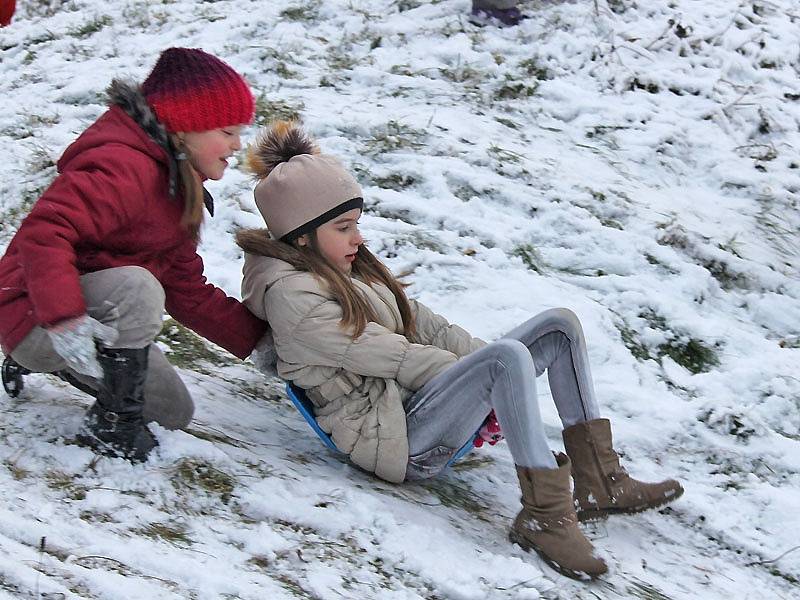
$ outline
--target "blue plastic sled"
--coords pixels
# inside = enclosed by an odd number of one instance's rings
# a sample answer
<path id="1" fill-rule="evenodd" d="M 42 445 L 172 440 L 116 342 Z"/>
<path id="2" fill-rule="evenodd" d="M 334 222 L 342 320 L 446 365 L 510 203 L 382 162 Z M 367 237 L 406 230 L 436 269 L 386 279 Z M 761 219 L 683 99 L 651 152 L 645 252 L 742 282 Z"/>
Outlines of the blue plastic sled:
<path id="1" fill-rule="evenodd" d="M 297 409 L 317 435 L 328 448 L 337 453 L 344 454 L 341 450 L 337 448 L 330 436 L 320 428 L 315 418 L 313 410 L 313 405 L 306 395 L 305 390 L 287 381 L 286 386 L 286 392 L 289 398 Z M 453 456 L 448 462 L 446 467 L 450 466 L 465 455 L 472 449 L 476 435 L 464 444 Z"/>

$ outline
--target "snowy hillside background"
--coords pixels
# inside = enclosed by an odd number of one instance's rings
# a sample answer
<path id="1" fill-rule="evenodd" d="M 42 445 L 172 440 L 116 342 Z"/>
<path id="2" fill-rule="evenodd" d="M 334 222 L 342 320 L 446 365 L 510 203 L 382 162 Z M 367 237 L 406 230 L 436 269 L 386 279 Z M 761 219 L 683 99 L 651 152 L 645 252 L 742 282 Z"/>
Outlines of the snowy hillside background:
<path id="1" fill-rule="evenodd" d="M 0 250 L 5 248 L 21 218 L 54 176 L 54 160 L 104 108 L 103 90 L 116 75 L 143 80 L 161 50 L 172 45 L 203 47 L 244 72 L 258 95 L 258 123 L 299 116 L 328 152 L 339 155 L 364 184 L 368 210 L 361 223 L 371 245 L 399 273 L 408 271 L 409 293 L 481 337 L 492 340 L 544 307 L 569 306 L 584 322 L 598 395 L 631 473 L 644 479 L 677 476 L 687 488 L 684 497 L 667 509 L 586 527 L 587 534 L 610 564 L 611 573 L 590 586 L 567 580 L 506 541 L 507 528 L 519 505 L 515 473 L 505 445 L 477 450 L 438 480 L 417 485 L 392 486 L 359 472 L 325 450 L 284 397 L 281 385 L 169 321 L 160 340 L 197 399 L 196 420 L 187 432 L 158 431 L 160 451 L 143 466 L 95 456 L 72 442 L 90 398 L 49 376 L 30 375 L 23 398 L 0 398 L 0 598 L 201 599 L 319 598 L 454 599 L 540 598 L 751 599 L 800 597 L 800 92 L 800 8 L 795 0 L 588 0 L 572 3 L 522 2 L 532 18 L 514 29 L 477 28 L 467 22 L 468 0 L 120 1 L 20 1 L 14 24 L 0 31 Z M 218 215 L 207 224 L 201 249 L 209 279 L 238 296 L 242 257 L 232 241 L 236 228 L 261 225 L 240 160 L 211 188 Z M 539 392 L 552 448 L 564 448 L 545 378 L 540 378 Z"/>

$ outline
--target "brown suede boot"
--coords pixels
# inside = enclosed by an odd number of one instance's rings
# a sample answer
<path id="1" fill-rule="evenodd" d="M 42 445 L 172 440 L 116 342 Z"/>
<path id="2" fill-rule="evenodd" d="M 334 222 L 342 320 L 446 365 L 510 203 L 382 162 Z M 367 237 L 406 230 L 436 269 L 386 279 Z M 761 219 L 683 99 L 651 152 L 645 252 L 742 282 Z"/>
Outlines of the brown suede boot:
<path id="1" fill-rule="evenodd" d="M 527 551 L 534 550 L 547 564 L 565 576 L 577 579 L 593 579 L 607 572 L 607 566 L 603 560 L 594 556 L 594 548 L 579 529 L 570 491 L 570 459 L 561 452 L 556 457 L 559 468 L 552 469 L 516 467 L 522 493 L 521 500 L 523 507 L 512 525 L 509 539 Z"/>
<path id="2" fill-rule="evenodd" d="M 562 433 L 566 451 L 571 459 L 574 482 L 574 495 L 579 521 L 602 519 L 611 514 L 631 514 L 666 504 L 680 497 L 684 490 L 679 482 L 669 479 L 656 483 L 645 483 L 631 478 L 619 462 L 619 458 L 613 447 L 609 419 L 597 419 L 567 427 Z"/>

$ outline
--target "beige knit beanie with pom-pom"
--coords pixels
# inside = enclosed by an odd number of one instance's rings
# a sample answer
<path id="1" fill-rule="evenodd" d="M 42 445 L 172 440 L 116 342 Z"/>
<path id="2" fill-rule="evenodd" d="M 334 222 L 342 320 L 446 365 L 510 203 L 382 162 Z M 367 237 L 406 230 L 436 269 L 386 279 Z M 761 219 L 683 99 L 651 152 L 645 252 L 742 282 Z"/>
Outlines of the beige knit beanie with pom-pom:
<path id="1" fill-rule="evenodd" d="M 282 121 L 272 125 L 260 135 L 255 145 L 248 150 L 248 166 L 259 181 L 254 190 L 255 202 L 272 236 L 282 241 L 290 242 L 311 231 L 328 221 L 354 208 L 363 208 L 362 190 L 355 180 L 334 157 L 322 154 L 312 139 L 294 123 Z"/>

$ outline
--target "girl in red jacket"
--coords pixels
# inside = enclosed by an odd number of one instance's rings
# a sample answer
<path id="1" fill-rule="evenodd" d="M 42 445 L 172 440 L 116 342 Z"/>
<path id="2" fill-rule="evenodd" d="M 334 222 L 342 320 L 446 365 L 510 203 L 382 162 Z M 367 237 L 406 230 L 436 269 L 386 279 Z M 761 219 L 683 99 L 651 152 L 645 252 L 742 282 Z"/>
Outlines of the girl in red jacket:
<path id="1" fill-rule="evenodd" d="M 172 48 L 164 51 L 141 86 L 114 80 L 109 88 L 110 108 L 69 146 L 57 163 L 59 175 L 31 209 L 0 260 L 0 345 L 4 354 L 3 381 L 9 394 L 18 395 L 26 371 L 55 373 L 96 397 L 77 439 L 101 453 L 142 461 L 158 443 L 146 425 L 151 419 L 168 428 L 182 428 L 190 422 L 194 405 L 181 379 L 152 342 L 161 329 L 164 309 L 181 323 L 244 359 L 266 331 L 266 324 L 205 279 L 197 245 L 205 207 L 213 215 L 213 201 L 201 181 L 221 178 L 231 155 L 240 149 L 240 131 L 254 116 L 254 99 L 244 79 L 223 61 L 198 49 Z"/>

